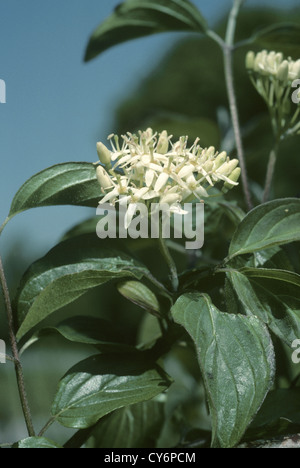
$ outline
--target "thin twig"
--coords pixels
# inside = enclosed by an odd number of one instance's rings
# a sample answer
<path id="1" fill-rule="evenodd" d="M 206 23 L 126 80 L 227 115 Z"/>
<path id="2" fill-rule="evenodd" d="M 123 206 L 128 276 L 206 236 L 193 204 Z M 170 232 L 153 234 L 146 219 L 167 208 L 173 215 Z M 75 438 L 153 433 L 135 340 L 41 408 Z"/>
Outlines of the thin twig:
<path id="1" fill-rule="evenodd" d="M 242 0 L 235 0 L 229 17 L 226 35 L 225 44 L 222 49 L 223 49 L 224 63 L 226 83 L 232 121 L 235 137 L 238 156 L 240 164 L 244 195 L 249 210 L 253 208 L 249 186 L 243 146 L 238 112 L 236 95 L 234 86 L 233 69 L 233 62 L 234 40 L 236 28 L 237 17 L 241 6 L 244 1 Z"/>
<path id="2" fill-rule="evenodd" d="M 22 408 L 29 437 L 35 436 L 35 432 L 33 426 L 29 405 L 26 392 L 23 371 L 21 363 L 19 357 L 17 342 L 14 330 L 14 324 L 12 307 L 7 283 L 5 275 L 2 260 L 0 256 L 0 280 L 3 292 L 7 314 L 9 331 L 11 347 L 15 366 L 15 369 L 18 387 Z"/>

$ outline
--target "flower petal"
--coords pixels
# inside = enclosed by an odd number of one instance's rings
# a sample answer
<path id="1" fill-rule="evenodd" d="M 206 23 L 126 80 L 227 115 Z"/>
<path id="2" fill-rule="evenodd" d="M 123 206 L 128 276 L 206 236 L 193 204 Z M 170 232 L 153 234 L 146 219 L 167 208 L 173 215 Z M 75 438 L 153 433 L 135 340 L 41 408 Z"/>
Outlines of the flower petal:
<path id="1" fill-rule="evenodd" d="M 165 173 L 167 172 L 162 172 L 164 173 L 160 174 L 156 182 L 154 189 L 157 192 L 159 192 L 167 183 L 169 179 L 169 174 Z"/>
<path id="2" fill-rule="evenodd" d="M 155 176 L 155 172 L 151 169 L 147 169 L 146 172 L 145 176 L 145 180 L 147 187 L 150 187 L 152 184 Z"/>

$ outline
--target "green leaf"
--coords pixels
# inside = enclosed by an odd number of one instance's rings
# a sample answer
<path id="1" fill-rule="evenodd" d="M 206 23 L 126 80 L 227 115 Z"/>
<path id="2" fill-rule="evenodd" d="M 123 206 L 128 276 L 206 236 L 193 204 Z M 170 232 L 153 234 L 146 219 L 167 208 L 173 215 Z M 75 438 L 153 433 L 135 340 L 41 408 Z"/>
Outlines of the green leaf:
<path id="1" fill-rule="evenodd" d="M 74 342 L 86 344 L 97 345 L 108 341 L 112 341 L 116 338 L 114 334 L 112 324 L 106 320 L 87 316 L 76 316 L 67 319 L 60 323 L 55 328 L 60 334 L 68 340 Z"/>
<path id="2" fill-rule="evenodd" d="M 164 404 L 158 401 L 147 401 L 119 409 L 103 418 L 99 421 L 92 432 L 92 434 L 86 445 L 87 448 L 153 448 L 162 429 L 165 419 L 164 408 Z"/>
<path id="3" fill-rule="evenodd" d="M 13 447 L 14 448 L 25 449 L 40 448 L 38 449 L 45 448 L 52 448 L 50 449 L 59 448 L 64 448 L 52 441 L 43 437 L 31 437 L 22 440 L 16 443 Z"/>
<path id="4" fill-rule="evenodd" d="M 160 313 L 160 305 L 158 300 L 155 294 L 146 286 L 143 283 L 135 281 L 125 281 L 117 285 L 118 292 L 124 297 L 133 303 L 142 308 L 153 313 Z"/>
<path id="5" fill-rule="evenodd" d="M 136 352 L 127 354 L 105 354 L 90 357 L 73 367 L 61 381 L 52 408 L 52 414 L 54 418 L 66 427 L 79 428 L 86 428 L 95 424 L 99 419 L 117 409 L 144 401 L 150 400 L 167 389 L 171 382 L 162 369 L 146 359 L 146 355 Z"/>
<path id="6" fill-rule="evenodd" d="M 259 412 L 246 433 L 246 439 L 255 439 L 277 437 L 280 435 L 288 435 L 298 433 L 300 430 L 300 388 L 292 388 L 288 389 L 279 389 L 271 391 L 268 395 Z"/>
<path id="7" fill-rule="evenodd" d="M 220 312 L 212 303 L 208 295 L 195 293 L 181 296 L 171 311 L 175 321 L 183 326 L 190 335 L 195 343 L 202 375 L 205 383 L 212 421 L 213 437 L 212 443 L 214 447 L 228 448 L 233 447 L 239 442 L 248 426 L 259 409 L 272 385 L 274 374 L 274 352 L 269 333 L 260 320 L 255 317 L 247 317 Z"/>
<path id="8" fill-rule="evenodd" d="M 74 316 L 63 321 L 54 327 L 48 327 L 37 331 L 25 346 L 23 346 L 22 350 L 26 349 L 36 341 L 46 336 L 57 333 L 69 341 L 82 344 L 92 345 L 102 352 L 111 352 L 130 351 L 134 349 L 132 347 L 121 342 L 121 337 L 116 334 L 112 325 L 109 321 L 90 316 Z"/>
<path id="9" fill-rule="evenodd" d="M 96 228 L 100 218 L 99 216 L 93 216 L 93 217 L 83 221 L 78 224 L 74 226 L 69 230 L 67 231 L 61 240 L 65 240 L 78 236 L 85 234 L 89 234 L 94 233 L 96 232 Z M 116 241 L 116 238 L 111 240 Z"/>
<path id="10" fill-rule="evenodd" d="M 95 166 L 91 163 L 81 162 L 71 162 L 56 165 L 42 171 L 32 177 L 24 183 L 15 196 L 12 203 L 9 215 L 11 217 L 26 210 L 33 208 L 56 205 L 71 205 L 93 207 L 97 208 L 99 200 L 102 196 L 99 183 L 96 178 Z"/>
<path id="11" fill-rule="evenodd" d="M 172 31 L 190 31 L 204 33 L 207 28 L 206 22 L 196 6 L 188 0 L 127 0 L 118 6 L 112 15 L 97 28 L 90 39 L 86 52 L 85 61 L 89 61 L 107 49 L 113 46 L 129 40 L 157 33 Z"/>
<path id="12" fill-rule="evenodd" d="M 220 207 L 224 210 L 227 216 L 234 224 L 234 225 L 238 225 L 244 218 L 245 216 L 245 212 L 233 202 L 228 202 L 224 201 L 219 203 Z"/>
<path id="13" fill-rule="evenodd" d="M 259 30 L 254 33 L 250 40 L 252 44 L 253 43 L 259 45 L 263 48 L 268 48 L 277 50 L 278 52 L 283 50 L 286 52 L 297 54 L 297 59 L 300 52 L 300 28 L 299 24 L 293 23 L 279 23 Z"/>
<path id="14" fill-rule="evenodd" d="M 300 288 L 300 275 L 294 272 L 278 269 L 256 268 L 249 268 L 245 267 L 240 270 L 241 273 L 245 275 L 249 278 L 262 278 L 271 279 L 288 283 L 292 284 Z"/>
<path id="15" fill-rule="evenodd" d="M 300 334 L 300 276 L 295 273 L 279 270 L 273 270 L 249 268 L 245 268 L 239 271 L 232 270 L 226 274 L 236 293 L 236 301 L 241 304 L 245 313 L 249 316 L 257 316 L 282 340 L 290 347 L 294 340 L 299 338 Z"/>
<path id="16" fill-rule="evenodd" d="M 275 245 L 280 245 L 289 243 L 295 241 L 300 240 L 300 200 L 295 198 L 276 200 L 259 206 L 253 209 L 244 219 L 237 228 L 232 240 L 229 251 L 229 260 L 235 256 L 250 253 L 269 248 Z"/>
<path id="17" fill-rule="evenodd" d="M 94 235 L 84 235 L 63 242 L 55 247 L 43 258 L 34 263 L 25 274 L 20 285 L 15 302 L 19 321 L 21 325 L 17 335 L 19 339 L 35 326 L 52 313 L 77 299 L 91 289 L 110 281 L 125 278 L 131 278 L 140 279 L 149 272 L 144 266 L 131 258 L 117 251 L 101 249 L 101 241 Z"/>
<path id="18" fill-rule="evenodd" d="M 253 258 L 252 256 L 247 265 L 252 266 L 256 268 L 260 268 L 261 267 L 269 269 L 279 269 L 291 271 L 295 269 L 287 253 L 284 249 L 284 247 L 275 246 L 265 250 L 260 251 L 254 253 Z"/>

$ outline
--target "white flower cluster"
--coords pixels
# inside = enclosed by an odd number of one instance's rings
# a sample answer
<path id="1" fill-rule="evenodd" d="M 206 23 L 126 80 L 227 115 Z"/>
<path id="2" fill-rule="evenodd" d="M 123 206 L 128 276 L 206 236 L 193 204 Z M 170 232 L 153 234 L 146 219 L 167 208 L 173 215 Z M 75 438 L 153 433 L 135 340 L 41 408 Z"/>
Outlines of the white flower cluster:
<path id="1" fill-rule="evenodd" d="M 277 138 L 283 139 L 289 136 L 299 133 L 300 129 L 299 114 L 300 116 L 300 93 L 298 89 L 300 77 L 300 59 L 295 61 L 290 58 L 285 59 L 284 55 L 280 52 L 264 50 L 256 54 L 252 51 L 249 51 L 246 56 L 246 66 L 252 82 L 258 92 L 263 98 L 268 106 L 271 116 L 274 133 Z"/>
<path id="2" fill-rule="evenodd" d="M 300 59 L 294 62 L 291 58 L 285 59 L 283 54 L 280 52 L 276 53 L 275 51 L 268 52 L 266 49 L 256 54 L 252 51 L 249 51 L 246 58 L 246 66 L 248 70 L 261 75 L 266 76 L 273 77 L 284 83 L 291 83 L 295 80 L 300 78 Z"/>
<path id="3" fill-rule="evenodd" d="M 188 148 L 188 137 L 182 137 L 173 144 L 166 131 L 159 134 L 155 133 L 150 128 L 145 131 L 140 131 L 138 135 L 128 133 L 122 136 L 122 143 L 117 135 L 110 135 L 111 151 L 101 142 L 97 143 L 97 150 L 100 161 L 105 167 L 98 164 L 96 169 L 97 177 L 104 195 L 100 203 L 109 203 L 113 205 L 122 199 L 128 203 L 148 203 L 166 204 L 170 205 L 170 212 L 183 214 L 181 203 L 208 197 L 208 189 L 221 181 L 224 193 L 238 184 L 240 173 L 237 159 L 230 160 L 225 152 L 217 153 L 214 147 L 203 149 L 199 144 L 199 138 Z"/>

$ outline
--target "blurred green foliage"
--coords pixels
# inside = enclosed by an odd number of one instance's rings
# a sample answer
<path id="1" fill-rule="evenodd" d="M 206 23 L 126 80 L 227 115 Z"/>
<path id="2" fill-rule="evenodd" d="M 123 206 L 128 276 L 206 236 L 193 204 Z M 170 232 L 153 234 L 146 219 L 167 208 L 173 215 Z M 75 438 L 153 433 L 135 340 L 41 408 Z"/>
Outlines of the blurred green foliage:
<path id="1" fill-rule="evenodd" d="M 199 38 L 188 34 L 184 39 L 180 40 L 164 58 L 159 65 L 118 108 L 116 116 L 116 133 L 132 132 L 150 126 L 158 131 L 165 129 L 176 137 L 189 134 L 191 141 L 199 136 L 203 147 L 212 145 L 221 150 L 227 150 L 231 154 L 236 154 L 228 109 L 228 102 L 225 85 L 222 54 L 218 46 L 207 37 Z M 245 56 L 249 48 L 258 51 L 262 49 L 261 45 L 252 45 L 239 48 L 235 54 L 235 84 L 246 155 L 246 161 L 252 190 L 258 203 L 261 197 L 269 154 L 272 148 L 273 136 L 267 109 L 264 102 L 250 82 L 245 66 Z M 299 166 L 298 159 L 300 136 L 290 139 L 281 146 L 274 186 L 275 190 L 271 198 L 292 197 L 299 196 L 300 192 L 298 178 Z M 299 10 L 291 13 L 262 8 L 256 9 L 244 9 L 239 18 L 237 30 L 237 41 L 243 41 L 259 29 L 284 21 L 297 23 L 300 18 Z M 227 16 L 215 28 L 224 38 Z M 299 58 L 294 51 L 280 45 L 280 50 L 296 59 Z M 239 196 L 242 204 L 242 195 L 240 186 Z M 237 191 L 230 195 L 236 199 Z"/>

